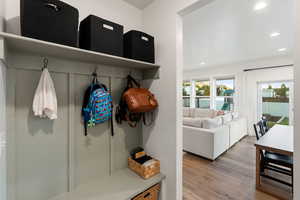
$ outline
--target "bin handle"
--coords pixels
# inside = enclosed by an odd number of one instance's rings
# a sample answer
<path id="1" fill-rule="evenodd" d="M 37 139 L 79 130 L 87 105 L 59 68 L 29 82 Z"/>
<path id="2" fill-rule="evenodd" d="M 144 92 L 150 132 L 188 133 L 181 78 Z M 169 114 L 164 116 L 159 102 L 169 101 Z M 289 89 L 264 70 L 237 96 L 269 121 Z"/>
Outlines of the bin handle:
<path id="1" fill-rule="evenodd" d="M 144 36 L 142 36 L 141 39 L 147 42 L 149 41 L 149 38 L 148 38 Z"/>
<path id="2" fill-rule="evenodd" d="M 51 3 L 45 3 L 44 5 L 49 8 L 51 8 L 57 12 L 59 11 L 59 7 L 55 4 Z"/>
<path id="3" fill-rule="evenodd" d="M 103 28 L 113 31 L 114 29 L 114 27 L 106 24 L 103 24 Z"/>

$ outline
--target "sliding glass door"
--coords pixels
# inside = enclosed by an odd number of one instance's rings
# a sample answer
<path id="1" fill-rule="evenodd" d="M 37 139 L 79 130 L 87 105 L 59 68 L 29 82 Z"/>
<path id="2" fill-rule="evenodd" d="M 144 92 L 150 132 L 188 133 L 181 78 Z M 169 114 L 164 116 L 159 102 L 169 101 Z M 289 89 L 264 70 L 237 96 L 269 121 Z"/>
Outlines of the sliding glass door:
<path id="1" fill-rule="evenodd" d="M 258 121 L 264 116 L 268 121 L 268 125 L 271 127 L 276 124 L 287 125 L 293 125 L 293 81 L 275 81 L 273 82 L 262 82 L 258 84 Z"/>

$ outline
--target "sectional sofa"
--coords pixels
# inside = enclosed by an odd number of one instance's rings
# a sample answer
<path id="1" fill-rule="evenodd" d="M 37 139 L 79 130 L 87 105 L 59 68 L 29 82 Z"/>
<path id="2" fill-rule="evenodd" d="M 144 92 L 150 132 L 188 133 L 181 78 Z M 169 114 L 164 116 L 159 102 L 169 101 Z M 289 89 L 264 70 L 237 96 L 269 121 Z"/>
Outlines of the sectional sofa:
<path id="1" fill-rule="evenodd" d="M 240 116 L 236 113 L 222 113 L 218 111 L 210 109 L 184 108 L 183 111 L 183 147 L 184 151 L 192 153 L 206 158 L 212 160 L 214 160 L 229 149 L 240 140 L 247 135 L 247 128 L 246 119 Z"/>

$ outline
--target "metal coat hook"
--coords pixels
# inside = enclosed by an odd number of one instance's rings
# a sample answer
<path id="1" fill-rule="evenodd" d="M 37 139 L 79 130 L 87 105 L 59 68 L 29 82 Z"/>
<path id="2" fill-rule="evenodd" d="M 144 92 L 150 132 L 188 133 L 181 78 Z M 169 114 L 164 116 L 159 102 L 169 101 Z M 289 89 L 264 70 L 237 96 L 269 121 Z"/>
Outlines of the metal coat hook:
<path id="1" fill-rule="evenodd" d="M 95 68 L 93 73 L 92 74 L 93 77 L 97 77 L 97 68 Z"/>
<path id="2" fill-rule="evenodd" d="M 45 57 L 43 61 L 44 65 L 42 70 L 49 68 L 48 67 L 49 60 L 46 58 Z"/>
<path id="3" fill-rule="evenodd" d="M 97 76 L 98 78 L 97 69 L 98 68 L 95 68 L 93 73 L 92 74 L 93 79 L 93 83 L 97 83 L 98 81 Z"/>

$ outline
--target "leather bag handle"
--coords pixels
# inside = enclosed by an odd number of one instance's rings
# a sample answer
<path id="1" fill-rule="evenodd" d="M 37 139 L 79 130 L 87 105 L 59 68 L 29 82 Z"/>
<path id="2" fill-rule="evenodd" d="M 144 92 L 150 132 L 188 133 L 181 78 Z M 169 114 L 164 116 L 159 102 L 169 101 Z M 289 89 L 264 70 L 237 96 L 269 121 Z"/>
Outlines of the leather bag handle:
<path id="1" fill-rule="evenodd" d="M 128 75 L 127 78 L 127 86 L 130 88 L 134 87 L 135 84 L 138 88 L 140 88 L 140 84 L 130 75 Z"/>

